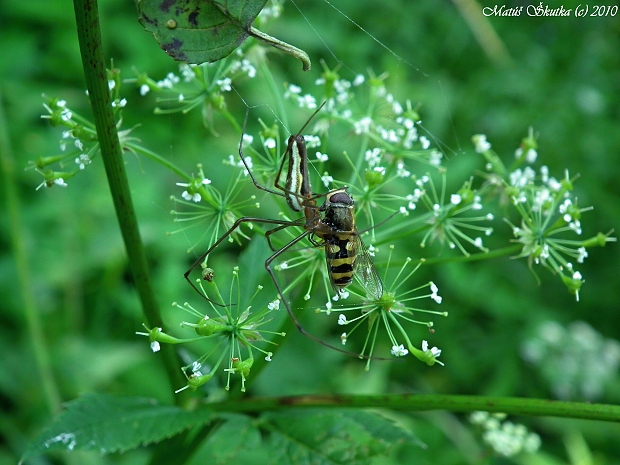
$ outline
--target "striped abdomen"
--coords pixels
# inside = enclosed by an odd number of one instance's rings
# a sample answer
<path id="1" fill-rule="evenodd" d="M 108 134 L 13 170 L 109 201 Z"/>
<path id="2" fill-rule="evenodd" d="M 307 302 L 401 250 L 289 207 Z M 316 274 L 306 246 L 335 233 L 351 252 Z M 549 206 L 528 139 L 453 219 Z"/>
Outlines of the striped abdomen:
<path id="1" fill-rule="evenodd" d="M 331 282 L 340 289 L 347 287 L 352 281 L 355 269 L 355 262 L 357 254 L 357 248 L 354 239 L 355 236 L 349 235 L 331 235 L 325 238 L 325 247 L 327 264 Z"/>
<path id="2" fill-rule="evenodd" d="M 305 208 L 304 199 L 312 196 L 308 171 L 308 162 L 304 136 L 300 135 L 293 135 L 289 137 L 287 149 L 288 159 L 288 169 L 284 193 L 287 202 L 292 210 L 299 212 Z"/>

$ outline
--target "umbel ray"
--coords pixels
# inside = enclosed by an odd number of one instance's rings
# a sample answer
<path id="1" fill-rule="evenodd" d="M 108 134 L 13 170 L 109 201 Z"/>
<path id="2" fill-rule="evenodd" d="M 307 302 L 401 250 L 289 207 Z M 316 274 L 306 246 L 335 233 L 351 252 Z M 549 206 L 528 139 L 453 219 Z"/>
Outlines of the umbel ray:
<path id="1" fill-rule="evenodd" d="M 242 149 L 243 136 L 240 142 L 238 152 L 242 162 L 256 188 L 269 193 L 284 197 L 291 210 L 304 214 L 294 221 L 254 217 L 241 217 L 203 254 L 197 259 L 185 273 L 184 277 L 201 296 L 205 297 L 189 277 L 193 270 L 200 267 L 206 270 L 205 259 L 243 223 L 257 223 L 277 226 L 265 233 L 269 246 L 274 253 L 265 260 L 265 268 L 273 281 L 278 294 L 293 322 L 301 333 L 323 345 L 343 353 L 361 358 L 367 358 L 367 356 L 347 351 L 329 344 L 304 330 L 294 314 L 274 273 L 272 262 L 307 237 L 314 248 L 324 248 L 329 279 L 333 289 L 338 296 L 351 283 L 354 277 L 372 299 L 379 300 L 383 293 L 383 286 L 380 278 L 356 227 L 353 198 L 348 192 L 346 187 L 331 190 L 325 194 L 314 194 L 311 187 L 306 146 L 304 136 L 300 134 L 323 106 L 323 104 L 312 115 L 297 134 L 291 135 L 288 140 L 287 147 L 274 181 L 274 189 L 266 187 L 257 182 L 245 159 Z M 271 239 L 271 234 L 290 227 L 301 227 L 304 231 L 279 249 L 274 248 Z M 279 182 L 287 159 L 287 170 L 284 187 Z M 317 199 L 322 197 L 326 198 L 321 206 L 317 205 Z M 243 128 L 244 133 L 248 116 L 247 112 Z M 203 273 L 203 279 L 211 279 Z"/>

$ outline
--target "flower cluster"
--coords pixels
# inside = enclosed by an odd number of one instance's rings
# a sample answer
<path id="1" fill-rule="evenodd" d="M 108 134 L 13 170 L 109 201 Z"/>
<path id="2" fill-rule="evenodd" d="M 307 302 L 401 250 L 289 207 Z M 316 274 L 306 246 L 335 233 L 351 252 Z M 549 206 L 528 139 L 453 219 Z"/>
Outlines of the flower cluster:
<path id="1" fill-rule="evenodd" d="M 44 181 L 35 188 L 58 186 L 67 187 L 67 181 L 86 168 L 99 153 L 96 132 L 94 125 L 80 116 L 70 109 L 66 101 L 54 98 L 46 98 L 47 102 L 43 105 L 47 113 L 41 117 L 49 120 L 53 126 L 62 126 L 66 128 L 62 133 L 62 137 L 59 143 L 61 154 L 47 157 L 39 157 L 35 162 L 31 162 L 31 166 L 44 177 Z M 53 165 L 58 165 L 60 169 L 53 169 Z"/>
<path id="2" fill-rule="evenodd" d="M 471 423 L 481 428 L 483 441 L 499 456 L 512 457 L 524 453 L 533 454 L 541 447 L 541 440 L 539 435 L 531 432 L 523 425 L 514 423 L 509 421 L 505 421 L 506 415 L 501 413 L 491 414 L 487 412 L 479 411 L 472 413 L 469 418 Z"/>
<path id="3" fill-rule="evenodd" d="M 43 176 L 44 180 L 37 188 L 58 186 L 67 187 L 67 181 L 86 169 L 100 153 L 100 148 L 94 123 L 85 118 L 72 109 L 66 101 L 61 99 L 48 97 L 43 95 L 46 101 L 43 105 L 46 112 L 41 118 L 49 120 L 51 125 L 64 127 L 59 144 L 61 154 L 39 158 L 35 162 L 30 162 L 30 166 Z M 142 151 L 142 148 L 134 143 L 135 139 L 130 136 L 131 129 L 121 131 L 122 110 L 127 104 L 127 100 L 120 95 L 121 80 L 119 69 L 107 70 L 108 83 L 113 111 L 117 124 L 119 140 L 122 149 L 135 152 Z"/>
<path id="4" fill-rule="evenodd" d="M 171 200 L 175 203 L 176 208 L 170 212 L 175 217 L 173 221 L 178 225 L 178 229 L 174 230 L 171 234 L 181 233 L 185 235 L 191 230 L 200 230 L 200 237 L 194 242 L 204 248 L 206 236 L 206 246 L 209 247 L 214 244 L 218 237 L 231 227 L 242 211 L 248 208 L 256 209 L 260 208 L 260 203 L 256 201 L 256 195 L 250 195 L 240 200 L 243 175 L 246 171 L 240 171 L 232 178 L 233 182 L 228 182 L 226 190 L 222 192 L 205 176 L 203 167 L 200 163 L 197 167 L 198 174 L 189 176 L 186 182 L 176 182 L 177 186 L 183 189 L 181 197 L 171 196 Z M 238 229 L 230 235 L 229 241 L 239 240 L 240 237 L 248 238 L 249 237 Z M 194 246 L 188 250 L 194 250 Z"/>
<path id="5" fill-rule="evenodd" d="M 317 312 L 326 314 L 337 313 L 339 326 L 351 327 L 340 336 L 343 346 L 354 333 L 362 328 L 367 331 L 361 355 L 367 357 L 366 369 L 369 369 L 376 345 L 380 326 L 383 326 L 391 346 L 391 354 L 396 357 L 401 357 L 410 353 L 431 367 L 434 363 L 444 364 L 437 359 L 441 354 L 441 350 L 436 347 L 429 348 L 427 340 L 423 340 L 420 349 L 413 344 L 405 326 L 411 323 L 426 326 L 432 333 L 433 321 L 419 321 L 414 314 L 427 314 L 447 316 L 447 312 L 424 309 L 413 303 L 425 299 L 430 299 L 439 305 L 443 300 L 438 293 L 438 288 L 432 281 L 412 289 L 408 287 L 410 279 L 422 264 L 423 260 L 410 269 L 412 259 L 407 258 L 386 290 L 382 288 L 380 296 L 373 296 L 363 285 L 353 286 L 345 293 L 340 293 L 332 299 L 338 301 L 347 299 L 347 304 L 335 306 L 329 302 L 324 308 L 317 309 Z M 387 267 L 388 269 L 394 248 L 391 245 Z M 362 273 L 370 273 L 373 271 L 362 271 Z M 406 291 L 399 290 L 406 287 Z"/>
<path id="6" fill-rule="evenodd" d="M 329 267 L 325 265 L 325 252 L 315 250 L 326 245 L 311 234 L 310 242 L 314 247 L 288 247 L 287 243 L 297 239 L 304 231 L 304 220 L 291 217 L 283 197 L 267 194 L 268 199 L 276 201 L 276 209 L 264 218 L 272 224 L 281 224 L 274 230 L 278 234 L 267 233 L 268 243 L 277 256 L 270 267 L 284 303 L 288 307 L 287 297 L 304 282 L 303 298 L 307 301 L 313 297 L 320 298 L 322 286 L 327 297 L 333 292 Z M 414 204 L 407 194 L 383 193 L 384 188 L 393 190 L 394 183 L 419 185 L 402 158 L 398 158 L 382 144 L 353 155 L 344 152 L 343 157 L 352 165 L 359 166 L 352 181 L 346 183 L 355 197 L 356 210 L 365 214 L 371 224 L 378 224 L 374 217 L 383 210 L 383 220 L 387 213 L 397 213 L 399 204 Z M 361 302 L 337 309 L 340 313 L 348 309 L 361 313 L 363 321 L 367 318 L 386 327 L 392 354 L 402 356 L 410 353 L 430 365 L 436 363 L 441 351 L 435 347 L 429 348 L 427 341 L 422 341 L 421 349 L 415 346 L 402 326 L 402 322 L 421 323 L 430 329 L 432 322 L 419 322 L 412 317 L 413 312 L 425 312 L 446 316 L 446 312 L 429 311 L 411 306 L 412 301 L 428 296 L 439 304 L 441 300 L 434 284 L 428 283 L 402 295 L 395 295 L 399 285 L 394 282 L 389 291 L 381 293 L 368 300 L 363 289 L 351 287 L 351 294 Z M 240 143 L 242 151 L 240 155 L 230 154 L 223 163 L 241 169 L 238 176 L 252 174 L 252 180 L 260 183 L 269 191 L 285 184 L 286 170 L 288 166 L 286 148 L 280 136 L 281 130 L 277 124 L 270 126 L 259 120 L 262 127 L 256 138 L 244 133 Z M 237 219 L 247 213 L 231 203 L 232 196 L 220 196 L 222 202 L 211 208 L 207 198 L 216 198 L 215 193 L 207 195 L 215 186 L 201 173 L 191 181 L 180 184 L 185 190 L 177 203 L 195 209 L 204 209 L 204 214 L 175 212 L 178 221 L 201 218 L 216 226 L 203 229 L 215 231 L 207 241 L 209 246 L 215 243 L 220 234 L 217 225 L 223 220 L 215 215 L 219 213 L 235 211 Z M 312 186 L 343 187 L 345 182 L 335 179 L 324 167 L 331 158 L 322 148 L 322 137 L 314 135 L 304 135 L 309 163 L 313 168 L 309 174 Z M 453 196 L 451 206 L 461 205 L 452 215 L 458 215 L 470 209 L 478 209 L 479 199 L 463 188 L 458 200 Z M 377 333 L 374 329 L 368 334 L 367 345 L 361 352 L 372 360 Z M 365 249 L 363 242 L 352 232 L 351 247 L 356 243 L 361 255 Z M 330 111 L 327 104 L 314 117 L 320 121 Z M 342 291 L 333 297 L 334 301 L 347 298 L 348 291 Z M 327 313 L 332 309 L 330 297 L 323 310 Z M 261 223 L 260 217 L 255 220 L 243 221 L 247 224 Z M 371 245 L 367 256 L 375 255 L 376 249 Z M 244 179 L 239 176 L 232 186 L 238 186 Z M 341 82 L 334 89 L 351 88 Z M 292 94 L 300 95 L 297 88 L 289 88 Z M 375 228 L 371 228 L 371 238 L 375 239 Z M 312 226 L 306 226 L 306 231 L 312 234 Z M 256 149 L 252 144 L 256 140 L 260 141 Z M 406 273 L 405 279 L 411 278 L 412 273 Z M 404 268 L 398 274 L 403 277 Z M 346 333 L 341 340 L 346 342 Z M 427 175 L 423 182 L 429 182 Z M 256 213 L 248 215 L 256 218 Z M 316 194 L 319 201 L 322 195 Z M 358 79 L 358 85 L 364 82 Z M 425 295 L 424 289 L 430 289 Z M 426 149 L 427 141 L 423 140 Z"/>
<path id="7" fill-rule="evenodd" d="M 559 398 L 565 400 L 582 400 L 593 401 L 601 397 L 607 384 L 615 380 L 620 364 L 620 342 L 605 338 L 586 323 L 581 321 L 574 322 L 565 327 L 556 322 L 546 321 L 538 327 L 534 336 L 523 343 L 520 355 L 527 361 L 537 366 L 545 380 L 549 383 L 554 394 Z"/>
<path id="8" fill-rule="evenodd" d="M 242 48 L 238 48 L 234 54 L 216 63 L 205 63 L 201 65 L 187 64 L 179 64 L 179 74 L 169 72 L 162 80 L 154 80 L 145 73 L 136 72 L 137 78 L 130 80 L 138 87 L 140 95 L 144 96 L 152 92 L 165 94 L 157 99 L 158 105 L 155 110 L 155 114 L 166 114 L 179 112 L 186 113 L 198 108 L 203 116 L 203 121 L 206 127 L 216 134 L 213 123 L 213 114 L 218 111 L 229 121 L 235 124 L 233 116 L 228 112 L 225 95 L 233 89 L 233 83 L 244 78 L 254 78 L 257 73 L 256 68 L 244 54 Z"/>
<path id="9" fill-rule="evenodd" d="M 240 291 L 238 267 L 234 267 L 228 300 L 236 300 L 237 303 L 221 304 L 222 296 L 214 278 L 214 271 L 203 272 L 204 280 L 198 280 L 198 285 L 210 307 L 209 314 L 201 312 L 187 302 L 182 305 L 173 302 L 174 306 L 197 318 L 194 322 L 183 322 L 180 326 L 194 329 L 197 337 L 183 339 L 164 333 L 161 328 L 146 328 L 147 332 L 136 333 L 149 338 L 151 349 L 155 352 L 160 351 L 160 343 L 183 344 L 209 340 L 213 342 L 203 355 L 182 369 L 188 380 L 187 385 L 176 392 L 186 389 L 195 390 L 206 383 L 222 368 L 227 378 L 225 389 L 230 389 L 231 375 L 239 375 L 241 379 L 241 390 L 245 392 L 245 384 L 254 363 L 256 352 L 261 353 L 266 361 L 271 361 L 273 353 L 258 346 L 258 343 L 276 345 L 270 340 L 266 339 L 264 335 L 275 335 L 284 336 L 284 333 L 269 331 L 262 328 L 270 321 L 269 314 L 279 310 L 279 300 L 275 299 L 256 310 L 252 310 L 252 305 L 262 289 L 259 285 L 245 306 L 239 305 L 243 297 Z"/>
<path id="10" fill-rule="evenodd" d="M 489 251 L 483 242 L 483 237 L 492 234 L 493 227 L 476 224 L 495 220 L 492 214 L 478 214 L 483 207 L 482 198 L 472 186 L 472 181 L 467 181 L 458 192 L 447 196 L 445 186 L 445 170 L 442 166 L 443 153 L 432 147 L 428 137 L 419 134 L 420 118 L 416 108 L 408 100 L 403 104 L 387 91 L 383 81 L 387 76 L 360 75 L 349 81 L 341 78 L 335 70 L 329 70 L 324 65 L 324 72 L 316 83 L 323 91 L 324 110 L 317 115 L 314 130 L 325 134 L 333 123 L 339 122 L 349 125 L 355 134 L 371 146 L 355 158 L 348 153 L 343 154 L 355 174 L 346 181 L 339 181 L 326 171 L 320 179 L 325 185 L 348 186 L 355 197 L 356 209 L 364 215 L 371 226 L 376 225 L 375 215 L 378 209 L 392 213 L 396 211 L 407 217 L 421 202 L 427 210 L 427 214 L 418 214 L 389 228 L 387 235 L 399 234 L 403 231 L 425 233 L 420 243 L 423 248 L 428 241 L 436 240 L 469 256 L 468 249 L 472 247 L 483 252 Z M 295 101 L 300 108 L 316 108 L 318 99 L 309 93 L 304 93 L 300 86 L 290 84 L 283 96 Z M 354 98 L 353 89 L 358 87 L 370 89 L 373 113 L 362 110 L 359 117 L 351 108 Z M 413 175 L 411 165 L 416 162 L 423 163 L 437 169 L 443 175 L 441 193 L 437 193 L 430 173 L 420 176 Z M 399 180 L 403 186 L 411 186 L 409 193 L 396 194 L 392 184 Z"/>
<path id="11" fill-rule="evenodd" d="M 418 217 L 417 221 L 426 224 L 425 232 L 420 245 L 425 248 L 427 241 L 437 240 L 440 244 L 446 244 L 452 249 L 456 248 L 467 257 L 469 253 L 466 246 L 475 248 L 488 253 L 488 249 L 484 246 L 482 236 L 490 236 L 494 229 L 489 226 L 482 226 L 478 223 L 488 223 L 494 221 L 493 213 L 471 215 L 471 211 L 476 213 L 483 209 L 481 197 L 472 187 L 472 180 L 467 181 L 457 192 L 450 195 L 449 199 L 446 198 L 446 176 L 445 171 L 442 175 L 442 184 L 441 191 L 437 192 L 433 179 L 427 174 L 415 180 L 415 188 L 412 194 L 407 195 L 407 206 L 401 206 L 400 212 L 409 216 L 409 211 L 416 210 L 420 204 L 427 212 Z"/>
<path id="12" fill-rule="evenodd" d="M 371 74 L 367 77 L 360 74 L 351 81 L 342 78 L 335 70 L 331 70 L 323 63 L 324 72 L 314 83 L 322 94 L 320 98 L 315 97 L 313 93 L 306 92 L 297 84 L 289 84 L 284 94 L 284 98 L 295 102 L 299 108 L 316 109 L 320 102 L 324 102 L 324 109 L 317 118 L 313 131 L 322 134 L 327 133 L 331 125 L 337 122 L 343 122 L 350 126 L 355 134 L 370 141 L 376 146 L 375 151 L 385 151 L 401 165 L 403 158 L 422 161 L 436 168 L 440 167 L 443 155 L 440 151 L 432 147 L 427 137 L 419 134 L 418 127 L 421 122 L 419 114 L 408 99 L 404 105 L 388 92 L 384 84 L 387 74 L 377 77 Z M 373 113 L 369 114 L 365 108 L 355 112 L 352 108 L 356 89 L 369 89 L 373 103 Z"/>
<path id="13" fill-rule="evenodd" d="M 313 187 L 312 207 L 322 219 L 326 209 L 320 205 L 329 189 L 347 188 L 354 200 L 358 224 L 351 233 L 350 246 L 364 247 L 361 236 L 370 238 L 369 257 L 376 253 L 375 246 L 417 235 L 421 251 L 437 242 L 466 256 L 489 253 L 495 215 L 489 212 L 489 202 L 495 197 L 514 207 L 521 221 L 506 219 L 521 247 L 518 257 L 527 257 L 531 266 L 540 264 L 561 275 L 564 282 L 577 296 L 583 279 L 574 266 L 587 257 L 587 245 L 601 245 L 612 240 L 603 234 L 585 241 L 568 241 L 563 234 L 581 234 L 581 215 L 585 210 L 571 193 L 573 178 L 555 179 L 544 166 L 538 172 L 529 166 L 539 158 L 535 139 L 531 133 L 515 152 L 513 166 L 506 168 L 484 135 L 474 135 L 475 150 L 487 160 L 486 183 L 472 177 L 450 193 L 447 170 L 443 165 L 444 156 L 427 138 L 418 110 L 409 101 L 399 102 L 384 86 L 385 75 L 359 75 L 348 81 L 323 64 L 323 72 L 311 91 L 295 84 L 288 84 L 282 97 L 300 109 L 317 111 L 303 128 L 307 151 L 309 184 Z M 258 224 L 255 232 L 264 233 L 273 254 L 266 264 L 281 298 L 290 311 L 287 298 L 302 289 L 301 296 L 307 301 L 325 296 L 328 303 L 318 305 L 323 313 L 340 312 L 339 323 L 357 329 L 362 322 L 370 324 L 362 354 L 372 358 L 379 324 L 385 328 L 393 356 L 412 354 L 432 365 L 442 351 L 423 341 L 420 349 L 416 348 L 403 328 L 403 321 L 433 325 L 413 319 L 412 312 L 426 311 L 409 305 L 412 295 L 396 295 L 396 282 L 378 296 L 354 285 L 333 295 L 332 272 L 318 249 L 330 246 L 314 228 L 309 211 L 297 213 L 288 208 L 284 188 L 291 169 L 281 127 L 289 119 L 273 113 L 276 121 L 270 125 L 259 118 L 261 128 L 256 135 L 242 134 L 239 153 L 228 153 L 222 162 L 239 170 L 224 194 L 211 180 L 219 177 L 209 172 L 187 177 L 177 185 L 185 190 L 174 202 L 192 211 L 174 211 L 177 222 L 184 222 L 179 231 L 187 232 L 190 224 L 202 224 L 200 246 L 203 251 L 227 238 L 240 242 L 251 237 L 248 227 Z M 142 76 L 136 81 L 143 90 L 174 92 L 165 109 L 159 108 L 157 112 L 201 110 L 204 116 L 219 110 L 239 132 L 246 132 L 236 123 L 228 113 L 222 96 L 231 90 L 234 80 L 259 75 L 249 60 L 257 57 L 247 49 L 217 65 L 181 66 L 179 76 L 171 74 L 158 83 Z M 337 124 L 356 137 L 340 152 L 334 139 L 324 137 Z M 434 283 L 412 288 L 419 292 L 428 287 L 427 297 L 440 301 Z M 244 186 L 255 192 L 238 200 Z M 353 330 L 340 337 L 345 344 Z M 351 298 L 345 307 L 335 307 L 343 303 L 349 294 Z M 357 107 L 359 101 L 367 103 L 365 108 Z M 412 276 L 401 269 L 398 275 Z M 355 273 L 364 274 L 363 265 Z M 262 193 L 260 204 L 254 199 Z M 214 131 L 209 120 L 204 123 Z"/>
<path id="14" fill-rule="evenodd" d="M 501 194 L 515 208 L 520 220 L 517 225 L 505 217 L 506 223 L 510 225 L 516 242 L 522 246 L 517 258 L 527 258 L 529 266 L 541 265 L 559 275 L 567 288 L 579 301 L 579 292 L 584 280 L 580 272 L 576 270 L 575 263 L 582 263 L 588 255 L 587 247 L 602 246 L 617 239 L 601 233 L 589 239 L 566 239 L 567 235 L 578 236 L 582 234 L 581 218 L 583 213 L 592 210 L 592 207 L 579 207 L 577 198 L 572 191 L 575 178 L 571 178 L 566 170 L 564 177 L 559 180 L 552 176 L 546 166 L 542 166 L 537 173 L 531 166 L 519 167 L 524 163 L 534 163 L 537 158 L 537 143 L 530 129 L 530 134 L 524 139 L 515 153 L 515 164 L 511 169 L 506 168 L 500 159 L 492 150 L 484 135 L 476 135 L 473 139 L 477 152 L 481 152 L 487 160 L 488 182 L 487 188 L 497 188 Z"/>

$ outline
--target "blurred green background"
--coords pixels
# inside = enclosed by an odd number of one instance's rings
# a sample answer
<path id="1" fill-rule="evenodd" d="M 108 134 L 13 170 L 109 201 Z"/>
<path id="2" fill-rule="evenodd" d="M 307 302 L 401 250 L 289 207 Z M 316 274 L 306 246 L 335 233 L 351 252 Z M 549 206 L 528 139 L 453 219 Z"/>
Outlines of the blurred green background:
<path id="1" fill-rule="evenodd" d="M 303 76 L 298 61 L 273 53 L 268 55 L 276 79 L 308 86 L 321 74 L 320 58 L 332 68 L 341 62 L 340 74 L 349 80 L 359 72 L 389 73 L 386 85 L 398 100 L 419 104 L 424 127 L 445 146 L 450 163 L 468 165 L 472 134 L 483 133 L 507 162 L 531 125 L 539 136 L 539 160 L 559 178 L 565 169 L 580 177 L 575 186 L 581 206 L 595 206 L 581 218 L 585 237 L 618 228 L 620 193 L 620 23 L 618 17 L 584 18 L 489 17 L 488 22 L 506 49 L 503 60 L 488 56 L 454 1 L 342 0 L 332 3 L 370 34 L 365 33 L 326 2 L 302 0 L 284 4 L 284 13 L 267 32 L 307 51 L 313 62 L 314 70 Z M 169 402 L 172 396 L 161 367 L 145 342 L 134 335 L 141 325 L 141 312 L 131 281 L 100 159 L 66 187 L 34 191 L 41 179 L 33 170 L 23 171 L 29 160 L 57 154 L 60 131 L 41 119 L 43 94 L 66 99 L 74 110 L 89 116 L 72 7 L 68 1 L 6 0 L 0 3 L 0 88 L 16 168 L 29 263 L 37 307 L 62 401 L 88 391 L 115 392 L 156 397 Z M 427 392 L 554 398 L 552 383 L 543 368 L 524 362 L 519 354 L 524 342 L 535 336 L 539 323 L 549 320 L 565 325 L 584 320 L 605 338 L 620 339 L 619 248 L 613 244 L 592 251 L 580 270 L 586 280 L 577 303 L 556 277 L 541 271 L 539 285 L 524 261 L 505 259 L 435 267 L 428 274 L 439 284 L 449 318 L 437 321 L 433 343 L 442 348 L 445 367 L 427 367 L 419 363 L 375 364 L 371 371 L 296 334 L 253 387 L 252 394 Z M 14 463 L 26 444 L 50 420 L 35 369 L 10 243 L 8 217 L 0 217 L 0 406 L 0 464 Z M 536 458 L 496 459 L 483 453 L 479 436 L 447 412 L 400 417 L 428 446 L 427 450 L 399 449 L 386 463 L 576 463 L 567 451 L 581 432 L 595 457 L 590 463 L 620 463 L 620 425 L 544 418 L 515 418 L 542 435 L 543 450 Z M 181 276 L 192 259 L 186 253 L 188 244 L 165 234 L 173 229 L 170 196 L 178 179 L 159 165 L 127 153 L 126 163 L 161 308 L 189 293 Z M 211 153 L 234 153 L 238 138 L 233 132 L 216 137 L 204 128 L 199 114 L 154 116 L 152 96 L 144 98 L 128 85 L 124 127 L 132 127 L 142 143 L 190 172 Z M 133 2 L 104 0 L 100 4 L 105 53 L 128 79 L 134 67 L 158 80 L 177 68 L 138 23 Z M 142 463 L 149 455 L 143 451 L 120 456 L 88 456 L 89 463 Z M 612 366 L 610 379 L 595 402 L 619 403 L 620 383 Z M 268 103 L 264 90 L 250 83 L 237 89 L 250 106 Z M 227 102 L 240 121 L 246 108 L 232 93 Z M 294 125 L 308 117 L 302 111 Z"/>

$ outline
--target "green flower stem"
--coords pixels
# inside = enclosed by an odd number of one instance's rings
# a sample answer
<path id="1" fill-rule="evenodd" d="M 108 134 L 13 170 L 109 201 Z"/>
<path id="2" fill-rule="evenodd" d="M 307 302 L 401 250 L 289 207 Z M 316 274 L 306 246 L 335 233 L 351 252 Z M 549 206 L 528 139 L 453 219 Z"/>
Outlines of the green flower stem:
<path id="1" fill-rule="evenodd" d="M 27 235 L 22 224 L 21 209 L 15 175 L 14 160 L 12 155 L 1 93 L 0 94 L 0 178 L 5 192 L 7 207 L 7 223 L 17 271 L 17 276 L 28 334 L 32 344 L 36 370 L 32 376 L 38 379 L 43 391 L 48 408 L 53 415 L 61 411 L 61 398 L 54 379 L 48 350 L 46 345 L 39 312 L 34 298 L 35 292 L 32 285 L 31 274 L 28 265 L 28 257 L 24 239 Z"/>
<path id="2" fill-rule="evenodd" d="M 292 334 L 298 332 L 298 329 L 288 314 L 282 320 L 280 327 L 275 331 L 279 333 L 284 333 L 287 335 L 281 339 L 280 336 L 273 335 L 271 341 L 277 342 L 274 346 L 270 345 L 267 349 L 275 357 L 285 344 L 290 338 Z M 271 363 L 266 361 L 262 355 L 255 359 L 250 375 L 245 381 L 246 390 L 259 378 L 259 374 Z M 233 382 L 232 387 L 229 393 L 229 399 L 233 400 L 243 397 L 244 393 L 240 391 L 241 380 L 236 378 Z M 300 295 L 297 302 L 290 302 L 291 308 L 297 308 L 304 304 L 299 303 L 304 298 Z M 280 309 L 286 313 L 286 310 Z M 285 304 L 281 303 L 282 307 Z"/>
<path id="3" fill-rule="evenodd" d="M 454 412 L 472 412 L 476 411 L 499 412 L 511 415 L 534 416 L 547 416 L 620 422 L 620 406 L 616 405 L 557 401 L 553 400 L 506 397 L 502 398 L 479 396 L 424 394 L 407 394 L 405 395 L 310 395 L 306 396 L 238 399 L 220 403 L 208 404 L 208 408 L 215 411 L 238 412 L 258 412 L 296 407 L 307 408 L 327 407 L 382 408 L 399 411 L 415 411 L 446 410 Z"/>
<path id="4" fill-rule="evenodd" d="M 412 263 L 415 264 L 422 262 L 424 266 L 449 263 L 468 262 L 493 259 L 503 256 L 516 256 L 522 249 L 522 245 L 513 245 L 486 252 L 480 252 L 468 255 L 441 256 L 425 258 L 413 259 Z M 400 260 L 391 260 L 391 266 L 402 266 L 404 259 Z M 384 262 L 375 262 L 378 267 L 384 266 Z M 419 249 L 423 252 L 425 249 Z"/>
<path id="5" fill-rule="evenodd" d="M 179 176 L 179 177 L 188 182 L 192 181 L 193 177 L 188 174 L 169 160 L 163 157 L 158 154 L 147 149 L 137 144 L 130 142 L 126 142 L 125 147 L 135 152 L 135 153 L 143 155 L 160 164 Z"/>
<path id="6" fill-rule="evenodd" d="M 234 116 L 226 109 L 228 108 L 222 108 L 218 110 L 220 111 L 220 112 L 235 130 L 237 133 L 241 135 L 242 131 L 241 127 Z"/>
<path id="7" fill-rule="evenodd" d="M 78 37 L 86 82 L 108 181 L 120 227 L 123 237 L 133 278 L 143 309 L 149 327 L 163 327 L 161 313 L 151 284 L 146 255 L 142 242 L 131 197 L 112 109 L 104 58 L 98 14 L 98 5 L 96 0 L 74 0 Z M 161 350 L 163 359 L 170 381 L 175 388 L 186 384 L 178 368 L 180 364 L 171 345 L 164 345 Z M 183 402 L 186 396 L 178 396 L 174 398 L 179 403 Z"/>
<path id="8" fill-rule="evenodd" d="M 261 72 L 265 79 L 267 85 L 274 99 L 275 109 L 275 113 L 280 116 L 284 128 L 289 129 L 289 125 L 287 113 L 284 105 L 284 101 L 282 96 L 281 85 L 277 83 L 266 60 L 260 60 L 259 65 Z"/>
<path id="9" fill-rule="evenodd" d="M 481 252 L 468 255 L 469 256 L 462 255 L 447 257 L 432 257 L 424 259 L 424 265 L 447 263 L 464 262 L 469 262 L 483 260 L 487 260 L 503 256 L 516 254 L 521 251 L 522 247 L 521 245 L 513 245 L 486 252 Z"/>

